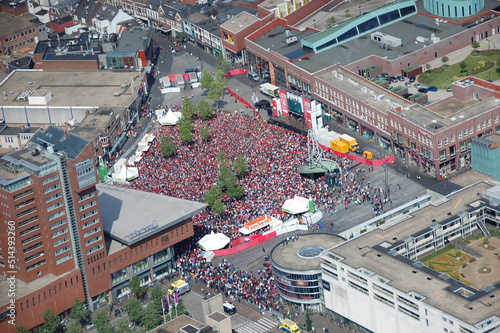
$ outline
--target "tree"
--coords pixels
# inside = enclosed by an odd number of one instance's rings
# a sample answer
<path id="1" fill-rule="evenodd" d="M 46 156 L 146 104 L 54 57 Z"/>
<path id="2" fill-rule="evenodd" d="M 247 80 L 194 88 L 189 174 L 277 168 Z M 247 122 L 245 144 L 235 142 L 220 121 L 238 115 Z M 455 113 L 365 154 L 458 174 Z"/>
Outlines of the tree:
<path id="1" fill-rule="evenodd" d="M 143 322 L 148 330 L 152 330 L 160 324 L 162 319 L 161 314 L 162 310 L 161 306 L 161 302 L 158 307 L 158 303 L 153 301 L 148 303 Z"/>
<path id="2" fill-rule="evenodd" d="M 135 276 L 131 278 L 130 283 L 130 289 L 133 294 L 138 298 L 142 298 L 143 296 L 146 292 L 146 288 L 141 286 L 140 285 L 140 280 L 138 276 Z"/>
<path id="3" fill-rule="evenodd" d="M 227 165 L 221 165 L 219 169 L 218 183 L 222 190 L 223 191 L 227 190 L 228 188 L 236 186 L 237 179 L 236 177 L 231 170 Z"/>
<path id="4" fill-rule="evenodd" d="M 227 161 L 227 156 L 226 152 L 222 151 L 219 151 L 216 156 L 215 159 L 220 162 L 218 163 L 225 164 Z"/>
<path id="5" fill-rule="evenodd" d="M 77 298 L 76 298 L 73 303 L 70 315 L 70 318 L 74 319 L 77 323 L 81 324 L 81 325 L 87 321 L 89 315 L 89 311 L 85 308 L 85 304 Z"/>
<path id="6" fill-rule="evenodd" d="M 461 61 L 463 62 L 460 62 L 459 66 L 461 70 L 461 72 L 464 72 L 467 67 L 467 63 L 465 61 Z"/>
<path id="7" fill-rule="evenodd" d="M 227 83 L 227 80 L 223 77 L 221 77 L 216 79 L 210 87 L 207 93 L 207 97 L 211 100 L 218 101 L 222 99 Z"/>
<path id="8" fill-rule="evenodd" d="M 16 326 L 16 329 L 18 333 L 30 333 L 30 331 L 23 325 L 19 325 L 21 326 Z"/>
<path id="9" fill-rule="evenodd" d="M 132 331 L 130 327 L 129 326 L 129 322 L 127 319 L 123 318 L 118 321 L 116 325 L 115 333 L 132 333 Z"/>
<path id="10" fill-rule="evenodd" d="M 175 36 L 176 39 L 182 41 L 187 38 L 187 33 L 183 32 L 177 32 Z"/>
<path id="11" fill-rule="evenodd" d="M 161 299 L 163 296 L 163 294 L 161 289 L 159 286 L 155 286 L 151 291 L 151 301 L 158 302 L 161 306 Z"/>
<path id="12" fill-rule="evenodd" d="M 209 141 L 207 140 L 211 137 L 211 133 L 209 128 L 207 124 L 203 124 L 199 129 L 198 132 L 199 136 L 205 141 Z"/>
<path id="13" fill-rule="evenodd" d="M 204 195 L 204 200 L 209 206 L 214 202 L 217 200 L 221 200 L 222 196 L 222 190 L 219 184 L 213 184 L 211 188 L 206 191 Z"/>
<path id="14" fill-rule="evenodd" d="M 444 65 L 445 64 L 449 61 L 449 58 L 447 56 L 443 56 L 441 59 Z"/>
<path id="15" fill-rule="evenodd" d="M 185 118 L 191 120 L 191 119 L 195 112 L 195 109 L 192 101 L 186 97 L 185 96 L 182 106 L 182 111 L 181 109 L 182 118 Z"/>
<path id="16" fill-rule="evenodd" d="M 190 143 L 193 142 L 193 134 L 189 127 L 185 126 L 181 126 L 179 129 L 179 137 L 182 141 L 186 143 Z"/>
<path id="17" fill-rule="evenodd" d="M 209 89 L 213 83 L 214 81 L 214 79 L 208 70 L 204 69 L 201 73 L 200 84 L 200 88 L 205 89 Z"/>
<path id="18" fill-rule="evenodd" d="M 310 332 L 312 330 L 312 326 L 311 313 L 309 310 L 306 310 L 305 317 L 305 321 L 306 331 Z"/>
<path id="19" fill-rule="evenodd" d="M 66 333 L 82 333 L 83 328 L 81 323 L 77 321 L 72 321 L 68 324 L 67 328 Z"/>
<path id="20" fill-rule="evenodd" d="M 128 315 L 130 320 L 135 323 L 138 324 L 142 323 L 142 320 L 144 316 L 144 310 L 141 305 L 141 302 L 137 299 L 131 299 L 125 304 L 124 308 Z"/>
<path id="21" fill-rule="evenodd" d="M 209 205 L 209 207 L 215 215 L 219 215 L 225 212 L 226 208 L 226 205 L 224 204 L 222 199 L 218 199 L 218 200 L 213 201 L 211 205 Z"/>
<path id="22" fill-rule="evenodd" d="M 473 41 L 471 44 L 471 45 L 474 50 L 473 52 L 477 52 L 477 48 L 481 47 L 480 46 L 480 43 L 477 41 Z"/>
<path id="23" fill-rule="evenodd" d="M 243 187 L 235 185 L 231 185 L 233 186 L 228 187 L 226 191 L 227 196 L 231 198 L 236 199 L 242 197 L 245 193 Z"/>
<path id="24" fill-rule="evenodd" d="M 170 137 L 163 137 L 161 141 L 161 151 L 163 156 L 166 157 L 171 156 L 175 154 L 177 149 L 175 145 L 172 141 Z"/>
<path id="25" fill-rule="evenodd" d="M 236 176 L 241 177 L 245 175 L 248 171 L 247 161 L 246 160 L 242 154 L 238 155 L 233 165 L 233 167 L 235 171 Z"/>
<path id="26" fill-rule="evenodd" d="M 42 317 L 44 321 L 41 328 L 41 332 L 51 333 L 55 333 L 60 325 L 60 321 L 58 316 L 50 309 L 48 309 L 42 313 Z"/>
<path id="27" fill-rule="evenodd" d="M 108 316 L 106 312 L 100 311 L 102 312 L 99 312 L 95 315 L 94 320 L 95 327 L 98 333 L 112 333 L 112 325 Z"/>
<path id="28" fill-rule="evenodd" d="M 200 101 L 198 105 L 198 113 L 200 117 L 202 120 L 206 120 L 212 117 L 214 112 L 214 109 L 206 99 L 204 99 Z"/>
<path id="29" fill-rule="evenodd" d="M 231 66 L 231 63 L 222 56 L 223 55 L 219 53 L 217 56 L 216 70 L 222 72 L 222 75 L 225 75 L 229 70 Z"/>

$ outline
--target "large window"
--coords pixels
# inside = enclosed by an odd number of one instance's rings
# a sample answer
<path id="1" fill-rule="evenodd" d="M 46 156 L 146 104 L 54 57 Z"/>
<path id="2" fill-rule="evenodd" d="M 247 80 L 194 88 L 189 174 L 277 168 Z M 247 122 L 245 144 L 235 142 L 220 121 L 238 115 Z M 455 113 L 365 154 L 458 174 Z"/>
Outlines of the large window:
<path id="1" fill-rule="evenodd" d="M 76 164 L 76 168 L 78 180 L 79 187 L 81 188 L 89 185 L 95 182 L 96 181 L 96 177 L 92 158 L 90 158 L 86 160 Z"/>

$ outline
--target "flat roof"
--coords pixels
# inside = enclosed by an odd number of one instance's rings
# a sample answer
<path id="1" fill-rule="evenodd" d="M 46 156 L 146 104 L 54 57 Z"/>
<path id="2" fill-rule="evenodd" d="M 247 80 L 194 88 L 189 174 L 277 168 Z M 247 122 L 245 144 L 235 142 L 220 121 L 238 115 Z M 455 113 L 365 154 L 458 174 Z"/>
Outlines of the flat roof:
<path id="1" fill-rule="evenodd" d="M 222 24 L 221 27 L 231 32 L 235 33 L 235 34 L 254 23 L 260 20 L 259 19 L 259 18 L 244 11 Z"/>
<path id="2" fill-rule="evenodd" d="M 16 100 L 17 96 L 24 91 L 45 90 L 50 90 L 52 94 L 52 99 L 48 101 L 47 106 L 82 106 L 94 108 L 101 107 L 128 107 L 133 99 L 132 90 L 130 83 L 131 77 L 138 88 L 141 77 L 139 72 L 84 71 L 51 71 L 29 70 L 16 70 L 9 75 L 4 81 L 0 83 L 0 89 L 7 92 L 7 100 L 0 99 L 0 106 L 6 107 L 17 106 L 21 107 L 30 105 L 28 100 L 24 101 Z M 115 92 L 120 92 L 120 96 L 116 96 Z M 122 89 L 122 85 L 127 86 Z"/>
<path id="3" fill-rule="evenodd" d="M 7 36 L 11 34 L 25 29 L 30 27 L 34 27 L 37 25 L 30 21 L 36 19 L 36 16 L 29 13 L 23 14 L 24 15 L 14 16 L 0 11 L 0 31 L 2 36 Z"/>
<path id="4" fill-rule="evenodd" d="M 289 240 L 287 245 L 285 240 L 274 247 L 271 254 L 271 258 L 274 263 L 283 268 L 293 270 L 307 271 L 308 270 L 320 270 L 320 265 L 321 259 L 319 255 L 311 258 L 306 258 L 298 254 L 300 249 L 306 250 L 310 249 L 314 251 L 317 248 L 310 248 L 319 246 L 318 250 L 323 247 L 323 251 L 340 244 L 345 241 L 345 239 L 336 235 L 319 233 L 312 233 L 310 234 L 303 234 L 295 241 Z"/>
<path id="5" fill-rule="evenodd" d="M 79 269 L 75 268 L 69 271 L 68 271 L 61 275 L 57 276 L 51 274 L 47 274 L 28 283 L 25 282 L 19 279 L 16 279 L 15 299 L 17 300 L 30 294 L 42 289 L 46 286 L 51 284 L 60 279 L 64 279 L 64 277 L 77 271 Z M 0 306 L 8 303 L 11 298 L 12 297 L 8 297 L 8 292 L 2 292 L 0 295 Z M 4 279 L 5 280 L 0 280 L 0 289 L 5 291 L 9 289 L 9 281 Z"/>
<path id="6" fill-rule="evenodd" d="M 355 239 L 343 243 L 327 252 L 342 257 L 341 262 L 355 269 L 363 268 L 389 280 L 386 284 L 404 293 L 415 292 L 424 297 L 423 302 L 465 321 L 474 324 L 486 318 L 497 316 L 500 305 L 500 296 L 498 288 L 488 292 L 476 290 L 480 297 L 473 299 L 464 298 L 448 289 L 458 283 L 455 279 L 443 280 L 429 273 L 430 269 L 417 267 L 411 259 L 401 260 L 381 250 L 383 248 L 388 250 L 392 248 L 405 237 L 420 233 L 430 228 L 432 224 L 442 222 L 456 217 L 459 213 L 472 209 L 471 202 L 479 200 L 486 202 L 484 198 L 478 196 L 477 194 L 494 187 L 488 183 L 480 182 L 448 196 L 438 203 L 432 204 L 410 214 L 410 218 L 401 223 L 384 225 Z M 497 297 L 490 298 L 490 294 Z"/>
<path id="7" fill-rule="evenodd" d="M 140 191 L 128 188 L 113 185 L 103 184 L 98 184 L 97 187 L 104 232 L 112 238 L 128 246 L 150 237 L 158 232 L 169 228 L 186 219 L 190 218 L 207 207 L 207 204 L 163 195 Z"/>

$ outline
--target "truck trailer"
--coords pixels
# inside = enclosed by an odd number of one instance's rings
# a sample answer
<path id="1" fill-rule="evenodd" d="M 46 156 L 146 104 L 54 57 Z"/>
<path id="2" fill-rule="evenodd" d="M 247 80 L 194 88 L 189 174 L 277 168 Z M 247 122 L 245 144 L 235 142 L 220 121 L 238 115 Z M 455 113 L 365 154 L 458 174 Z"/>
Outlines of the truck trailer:
<path id="1" fill-rule="evenodd" d="M 276 86 L 269 83 L 265 83 L 260 85 L 260 90 L 262 93 L 272 97 L 277 97 L 279 92 L 279 87 Z"/>
<path id="2" fill-rule="evenodd" d="M 352 137 L 346 134 L 342 134 L 339 139 L 347 144 L 350 151 L 355 151 L 360 148 L 356 140 Z"/>

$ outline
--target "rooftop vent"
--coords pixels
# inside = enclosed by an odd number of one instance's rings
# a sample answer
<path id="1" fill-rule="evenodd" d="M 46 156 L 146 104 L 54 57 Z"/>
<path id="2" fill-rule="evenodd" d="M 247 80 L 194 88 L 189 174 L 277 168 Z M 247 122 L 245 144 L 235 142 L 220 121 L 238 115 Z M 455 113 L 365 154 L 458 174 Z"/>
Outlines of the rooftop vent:
<path id="1" fill-rule="evenodd" d="M 116 97 L 121 96 L 121 92 L 117 91 L 113 93 L 113 96 Z"/>

